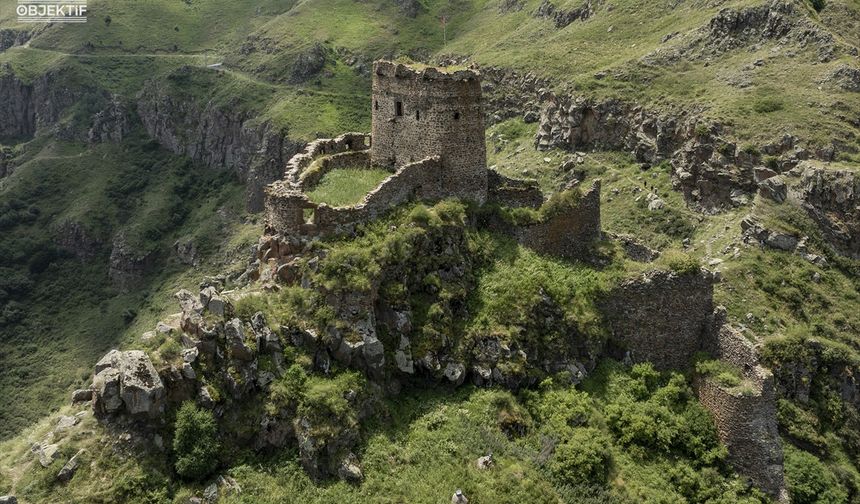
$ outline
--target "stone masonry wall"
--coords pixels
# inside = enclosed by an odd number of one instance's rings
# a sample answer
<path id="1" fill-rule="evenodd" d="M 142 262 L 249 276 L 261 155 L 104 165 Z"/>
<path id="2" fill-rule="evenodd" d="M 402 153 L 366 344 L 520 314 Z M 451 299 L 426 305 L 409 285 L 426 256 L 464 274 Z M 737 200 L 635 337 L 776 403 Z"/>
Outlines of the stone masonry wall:
<path id="1" fill-rule="evenodd" d="M 357 205 L 349 207 L 332 207 L 324 203 L 318 205 L 310 201 L 305 194 L 284 180 L 270 185 L 266 191 L 266 227 L 269 231 L 290 236 L 322 236 L 351 233 L 358 225 L 374 220 L 393 207 L 413 199 L 437 200 L 444 197 L 441 182 L 442 165 L 439 157 L 433 157 L 402 166 L 398 171 L 387 178 L 376 188 L 365 196 L 364 200 Z M 315 212 L 311 223 L 306 223 L 304 217 L 304 209 L 311 209 Z"/>
<path id="2" fill-rule="evenodd" d="M 727 325 L 722 325 L 715 336 L 712 351 L 715 356 L 742 369 L 745 384 L 753 390 L 744 391 L 723 387 L 708 377 L 698 377 L 696 381 L 697 394 L 701 403 L 713 415 L 721 441 L 728 447 L 730 460 L 737 470 L 751 479 L 754 484 L 781 502 L 787 502 L 787 492 L 784 479 L 783 456 L 777 424 L 774 378 L 770 371 L 759 365 L 756 348 L 744 335 Z"/>
<path id="3" fill-rule="evenodd" d="M 542 222 L 516 228 L 514 233 L 518 242 L 541 253 L 553 255 L 570 259 L 581 259 L 587 256 L 588 251 L 595 241 L 601 237 L 600 211 L 600 180 L 594 182 L 591 188 L 583 194 L 579 204 L 574 207 L 566 209 Z"/>
<path id="4" fill-rule="evenodd" d="M 284 175 L 291 184 L 298 184 L 302 175 L 319 156 L 334 154 L 355 150 L 359 151 L 369 149 L 369 136 L 364 133 L 349 132 L 332 139 L 317 139 L 307 144 L 303 151 L 293 156 L 286 164 Z"/>
<path id="5" fill-rule="evenodd" d="M 509 207 L 527 207 L 536 209 L 540 207 L 544 201 L 543 193 L 537 183 L 531 181 L 512 179 L 504 176 L 493 170 L 488 170 L 488 191 L 487 202 Z"/>
<path id="6" fill-rule="evenodd" d="M 655 270 L 646 273 L 640 277 L 622 282 L 600 307 L 608 322 L 611 332 L 611 342 L 627 350 L 635 362 L 650 361 L 659 369 L 685 369 L 689 367 L 696 353 L 708 347 L 708 340 L 712 332 L 713 301 L 712 274 L 705 270 L 685 274 Z"/>
<path id="7" fill-rule="evenodd" d="M 440 156 L 444 167 L 443 188 L 445 195 L 482 202 L 486 201 L 487 185 L 486 154 L 480 80 L 476 72 L 465 70 L 446 73 L 431 67 L 419 71 L 402 64 L 380 61 L 374 65 L 372 115 L 372 160 L 375 165 L 397 167 L 432 156 Z"/>
<path id="8" fill-rule="evenodd" d="M 368 194 L 361 203 L 353 207 L 334 208 L 324 204 L 319 205 L 315 211 L 314 220 L 318 233 L 322 235 L 350 233 L 357 225 L 374 220 L 395 206 L 410 200 L 419 199 L 435 200 L 441 198 L 440 184 L 442 165 L 438 156 L 405 165 L 394 174 L 386 179 L 375 189 Z"/>

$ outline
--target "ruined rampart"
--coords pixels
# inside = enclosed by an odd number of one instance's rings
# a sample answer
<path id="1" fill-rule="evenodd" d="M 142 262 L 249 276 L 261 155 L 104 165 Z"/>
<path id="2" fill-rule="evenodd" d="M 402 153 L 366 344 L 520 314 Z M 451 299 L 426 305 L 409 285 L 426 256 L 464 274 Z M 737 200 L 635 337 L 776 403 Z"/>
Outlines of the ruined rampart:
<path id="1" fill-rule="evenodd" d="M 640 277 L 622 282 L 601 305 L 601 309 L 610 327 L 612 344 L 626 351 L 635 362 L 650 361 L 659 369 L 689 369 L 696 353 L 709 347 L 713 321 L 713 275 L 706 270 L 684 273 L 656 270 L 645 273 Z"/>
<path id="2" fill-rule="evenodd" d="M 565 205 L 540 221 L 532 224 L 519 226 L 513 229 L 513 234 L 518 242 L 541 253 L 572 259 L 582 259 L 601 236 L 600 211 L 600 181 L 596 180 L 589 190 L 582 194 L 581 198 L 573 205 Z"/>
<path id="3" fill-rule="evenodd" d="M 700 402 L 713 415 L 720 439 L 728 447 L 730 460 L 737 470 L 751 479 L 754 484 L 781 502 L 788 502 L 784 478 L 783 455 L 777 424 L 776 401 L 773 375 L 765 368 L 759 365 L 756 348 L 744 335 L 727 325 L 722 325 L 711 343 L 714 356 L 735 366 L 741 370 L 743 378 L 742 386 L 725 388 L 710 377 L 700 375 L 696 380 L 696 389 Z"/>

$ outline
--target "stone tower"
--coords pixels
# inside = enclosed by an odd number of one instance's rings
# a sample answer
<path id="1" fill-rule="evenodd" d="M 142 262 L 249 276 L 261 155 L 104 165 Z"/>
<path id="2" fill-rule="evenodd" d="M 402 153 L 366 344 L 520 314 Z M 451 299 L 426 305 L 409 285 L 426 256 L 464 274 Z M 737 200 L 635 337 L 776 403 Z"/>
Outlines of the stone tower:
<path id="1" fill-rule="evenodd" d="M 431 156 L 440 156 L 443 164 L 441 186 L 443 195 L 485 202 L 487 193 L 486 149 L 479 73 L 469 70 L 448 72 L 432 67 L 419 69 L 386 61 L 377 61 L 374 65 L 372 88 L 372 138 L 371 157 L 373 164 L 396 167 Z"/>

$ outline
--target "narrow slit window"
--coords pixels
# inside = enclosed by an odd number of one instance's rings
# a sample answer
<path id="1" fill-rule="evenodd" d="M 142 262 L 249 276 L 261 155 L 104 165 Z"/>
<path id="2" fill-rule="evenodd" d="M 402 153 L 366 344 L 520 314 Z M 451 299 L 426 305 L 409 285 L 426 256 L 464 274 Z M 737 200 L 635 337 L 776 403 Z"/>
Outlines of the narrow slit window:
<path id="1" fill-rule="evenodd" d="M 420 111 L 416 110 L 415 115 L 416 122 L 418 120 L 420 120 Z"/>
<path id="2" fill-rule="evenodd" d="M 402 102 L 396 100 L 395 105 L 395 115 L 399 117 L 403 115 L 403 107 Z"/>
<path id="3" fill-rule="evenodd" d="M 454 112 L 454 120 L 459 120 L 460 118 L 460 113 L 458 112 Z"/>
<path id="4" fill-rule="evenodd" d="M 377 100 L 374 100 L 374 109 L 377 110 L 379 109 L 378 102 Z"/>

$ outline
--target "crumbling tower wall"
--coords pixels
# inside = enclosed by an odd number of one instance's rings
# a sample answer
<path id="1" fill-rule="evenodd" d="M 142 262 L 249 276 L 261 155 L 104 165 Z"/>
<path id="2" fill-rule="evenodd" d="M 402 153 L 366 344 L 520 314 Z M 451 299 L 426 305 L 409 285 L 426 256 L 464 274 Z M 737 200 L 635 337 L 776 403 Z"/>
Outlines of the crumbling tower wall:
<path id="1" fill-rule="evenodd" d="M 484 202 L 487 196 L 486 150 L 479 73 L 469 70 L 448 72 L 431 67 L 421 69 L 385 61 L 379 61 L 374 64 L 372 91 L 372 135 L 371 158 L 373 165 L 398 167 L 433 156 L 440 156 L 443 165 L 441 194 Z"/>

